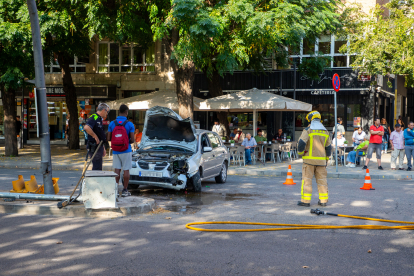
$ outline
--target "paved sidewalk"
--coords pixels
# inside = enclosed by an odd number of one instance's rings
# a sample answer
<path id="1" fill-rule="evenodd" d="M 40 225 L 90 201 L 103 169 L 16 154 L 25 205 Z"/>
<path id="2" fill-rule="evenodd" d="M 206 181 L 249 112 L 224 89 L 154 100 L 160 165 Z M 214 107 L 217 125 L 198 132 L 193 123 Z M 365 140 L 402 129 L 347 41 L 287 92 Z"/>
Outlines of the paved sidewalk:
<path id="1" fill-rule="evenodd" d="M 295 160 L 291 162 L 285 159 L 282 163 L 274 163 L 268 162 L 265 166 L 259 162 L 255 165 L 244 167 L 236 166 L 232 164 L 229 168 L 229 175 L 245 175 L 268 176 L 286 176 L 289 164 L 292 164 L 292 172 L 294 177 L 301 177 L 301 173 L 302 159 Z M 82 170 L 86 153 L 84 145 L 80 150 L 68 150 L 66 146 L 56 145 L 52 145 L 52 164 L 53 170 Z M 0 147 L 0 167 L 14 169 L 18 168 L 27 169 L 40 169 L 40 150 L 38 145 L 26 145 L 24 149 L 19 150 L 19 157 L 4 157 L 4 147 Z M 414 179 L 414 171 L 394 171 L 390 169 L 390 161 L 391 155 L 388 153 L 382 156 L 382 165 L 384 170 L 377 170 L 376 158 L 372 158 L 369 166 L 371 179 Z M 362 179 L 365 177 L 365 170 L 362 170 L 362 165 L 355 168 L 350 168 L 339 166 L 337 174 L 335 166 L 328 166 L 328 178 L 335 178 Z M 112 157 L 104 157 L 103 170 L 111 170 L 112 161 Z M 407 167 L 405 158 L 404 168 Z"/>

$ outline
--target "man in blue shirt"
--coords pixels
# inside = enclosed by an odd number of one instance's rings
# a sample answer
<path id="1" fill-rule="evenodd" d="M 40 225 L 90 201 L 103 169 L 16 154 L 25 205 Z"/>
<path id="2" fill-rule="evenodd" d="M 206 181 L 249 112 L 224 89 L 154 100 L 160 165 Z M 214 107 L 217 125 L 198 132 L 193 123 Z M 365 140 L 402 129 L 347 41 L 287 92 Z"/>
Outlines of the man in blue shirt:
<path id="1" fill-rule="evenodd" d="M 246 165 L 250 165 L 252 164 L 251 159 L 251 154 L 254 150 L 254 149 L 257 145 L 256 140 L 251 137 L 253 136 L 249 133 L 247 133 L 245 138 L 241 145 L 245 147 L 245 155 Z"/>
<path id="2" fill-rule="evenodd" d="M 414 123 L 412 122 L 411 121 L 408 125 L 408 129 L 407 127 L 404 131 L 405 148 L 405 152 L 407 159 L 407 164 L 408 166 L 407 171 L 411 171 L 412 168 L 411 157 L 414 157 Z"/>
<path id="3" fill-rule="evenodd" d="M 129 171 L 132 167 L 132 151 L 131 146 L 134 142 L 134 134 L 135 128 L 132 122 L 128 121 L 124 126 L 127 134 L 129 138 L 129 143 L 128 147 L 125 151 L 119 152 L 113 150 L 113 167 L 117 175 L 116 180 L 117 184 L 119 184 L 121 169 L 124 172 L 123 177 L 123 186 L 122 197 L 131 196 L 127 189 L 129 183 L 130 175 Z M 127 119 L 128 113 L 128 107 L 125 105 L 121 105 L 119 111 L 119 115 L 116 120 L 111 122 L 108 127 L 107 140 L 110 141 L 112 140 L 112 133 L 116 126 L 115 121 L 120 125 L 124 123 Z"/>

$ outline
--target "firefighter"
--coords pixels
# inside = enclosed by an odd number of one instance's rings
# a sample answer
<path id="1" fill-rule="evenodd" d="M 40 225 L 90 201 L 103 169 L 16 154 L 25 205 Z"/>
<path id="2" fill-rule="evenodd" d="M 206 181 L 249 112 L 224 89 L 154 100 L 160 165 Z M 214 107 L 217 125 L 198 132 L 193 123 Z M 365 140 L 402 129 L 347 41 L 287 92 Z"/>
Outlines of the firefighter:
<path id="1" fill-rule="evenodd" d="M 302 175 L 301 200 L 297 203 L 300 206 L 310 207 L 310 203 L 312 194 L 312 180 L 315 174 L 319 195 L 319 200 L 318 205 L 322 206 L 326 206 L 328 199 L 327 170 L 326 171 L 327 162 L 331 153 L 332 148 L 331 145 L 331 140 L 328 132 L 321 122 L 321 114 L 317 111 L 312 111 L 305 116 L 309 123 L 311 124 L 303 130 L 298 142 L 298 154 L 302 156 L 303 160 Z"/>

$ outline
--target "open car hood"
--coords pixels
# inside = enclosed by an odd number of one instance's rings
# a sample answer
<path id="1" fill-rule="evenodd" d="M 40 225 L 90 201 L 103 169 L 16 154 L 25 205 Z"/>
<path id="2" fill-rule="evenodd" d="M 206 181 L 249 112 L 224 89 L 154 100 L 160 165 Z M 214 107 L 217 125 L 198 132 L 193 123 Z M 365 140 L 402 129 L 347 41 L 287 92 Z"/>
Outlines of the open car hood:
<path id="1" fill-rule="evenodd" d="M 145 120 L 140 146 L 141 149 L 150 146 L 159 146 L 164 145 L 181 147 L 196 153 L 197 145 L 197 141 L 195 128 L 193 122 L 190 118 L 183 119 L 175 112 L 168 108 L 159 106 L 155 106 L 147 110 Z"/>

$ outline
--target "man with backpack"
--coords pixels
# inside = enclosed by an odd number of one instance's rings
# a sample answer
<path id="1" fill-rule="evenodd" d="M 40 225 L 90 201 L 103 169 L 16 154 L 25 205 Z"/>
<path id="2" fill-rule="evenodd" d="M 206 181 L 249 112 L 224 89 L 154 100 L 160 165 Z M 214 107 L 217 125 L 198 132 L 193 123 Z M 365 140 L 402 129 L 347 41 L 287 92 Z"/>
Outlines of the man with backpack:
<path id="1" fill-rule="evenodd" d="M 111 142 L 111 146 L 113 154 L 113 167 L 117 175 L 116 180 L 117 184 L 119 184 L 121 170 L 123 170 L 123 185 L 122 196 L 126 197 L 131 195 L 127 189 L 129 183 L 130 175 L 129 171 L 132 166 L 132 151 L 131 146 L 134 142 L 134 134 L 135 128 L 133 123 L 127 120 L 128 112 L 128 107 L 125 105 L 121 105 L 119 111 L 119 115 L 115 120 L 110 123 L 108 127 L 107 140 Z"/>

